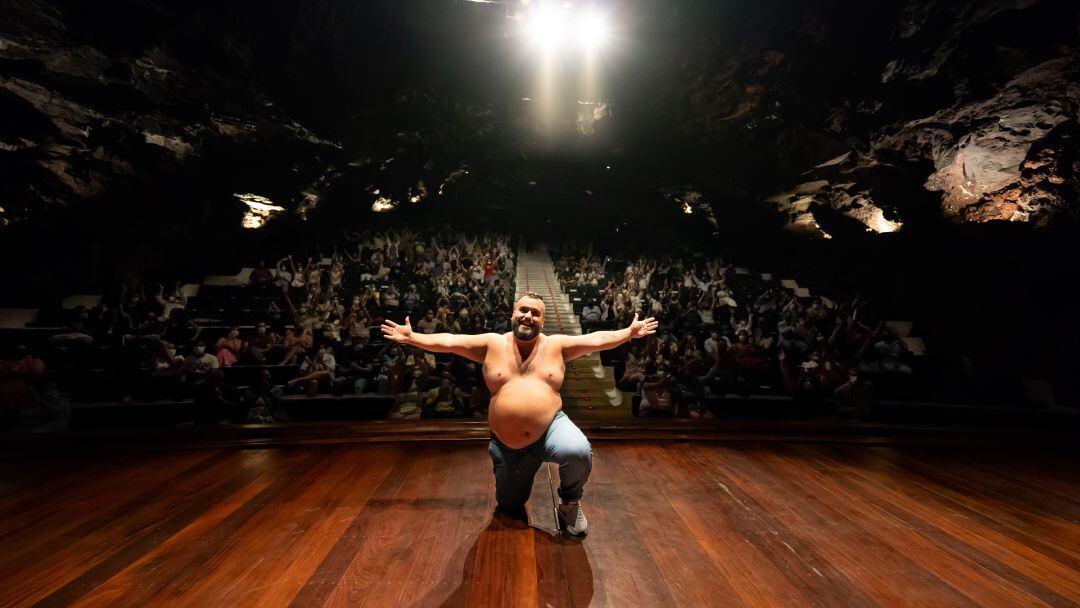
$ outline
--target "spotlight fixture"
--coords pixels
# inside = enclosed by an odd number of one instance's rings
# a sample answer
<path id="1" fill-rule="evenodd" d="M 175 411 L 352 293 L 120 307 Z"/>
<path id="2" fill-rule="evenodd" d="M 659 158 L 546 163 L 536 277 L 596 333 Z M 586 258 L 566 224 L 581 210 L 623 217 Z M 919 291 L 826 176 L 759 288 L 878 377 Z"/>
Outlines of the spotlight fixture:
<path id="1" fill-rule="evenodd" d="M 606 20 L 594 9 L 590 9 L 583 14 L 578 18 L 577 27 L 578 43 L 584 48 L 591 51 L 603 47 L 607 40 L 608 34 L 608 29 Z"/>
<path id="2" fill-rule="evenodd" d="M 526 17 L 525 24 L 526 32 L 532 44 L 544 50 L 548 50 L 558 47 L 562 39 L 563 17 L 561 7 L 546 3 L 529 11 Z"/>
<path id="3" fill-rule="evenodd" d="M 524 33 L 530 44 L 546 52 L 576 48 L 590 52 L 603 47 L 607 44 L 610 33 L 608 21 L 603 13 L 592 7 L 580 7 L 571 3 L 549 1 L 537 2 L 530 5 L 522 4 L 527 7 L 518 17 Z"/>

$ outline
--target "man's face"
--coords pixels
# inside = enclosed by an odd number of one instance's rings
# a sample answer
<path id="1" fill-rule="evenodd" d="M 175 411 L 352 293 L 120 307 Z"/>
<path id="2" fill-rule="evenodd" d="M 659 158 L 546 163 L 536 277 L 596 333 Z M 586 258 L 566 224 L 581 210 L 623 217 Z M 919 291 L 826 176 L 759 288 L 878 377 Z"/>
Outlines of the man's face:
<path id="1" fill-rule="evenodd" d="M 515 338 L 524 341 L 532 341 L 542 332 L 545 306 L 542 301 L 528 297 L 523 297 L 516 304 L 511 320 L 512 330 Z"/>

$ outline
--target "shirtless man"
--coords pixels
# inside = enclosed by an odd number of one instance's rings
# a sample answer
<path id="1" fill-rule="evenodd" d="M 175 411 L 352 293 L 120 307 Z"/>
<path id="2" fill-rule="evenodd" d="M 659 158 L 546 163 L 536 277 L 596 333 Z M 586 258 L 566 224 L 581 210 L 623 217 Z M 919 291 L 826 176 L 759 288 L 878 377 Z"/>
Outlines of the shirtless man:
<path id="1" fill-rule="evenodd" d="M 493 433 L 489 445 L 496 481 L 497 509 L 514 518 L 525 519 L 525 504 L 531 492 L 534 475 L 543 462 L 556 462 L 560 468 L 560 505 L 557 511 L 564 530 L 577 537 L 587 534 L 587 521 L 579 505 L 592 465 L 591 446 L 583 434 L 563 412 L 560 391 L 563 382 L 566 362 L 598 351 L 610 349 L 628 341 L 655 333 L 657 323 L 652 317 L 639 321 L 636 315 L 630 327 L 616 331 L 604 331 L 578 336 L 543 334 L 545 304 L 537 294 L 529 292 L 516 302 L 512 316 L 510 333 L 473 335 L 413 333 L 408 316 L 403 326 L 387 320 L 381 329 L 387 339 L 433 352 L 450 352 L 483 364 L 483 376 L 491 395 L 488 423 Z"/>

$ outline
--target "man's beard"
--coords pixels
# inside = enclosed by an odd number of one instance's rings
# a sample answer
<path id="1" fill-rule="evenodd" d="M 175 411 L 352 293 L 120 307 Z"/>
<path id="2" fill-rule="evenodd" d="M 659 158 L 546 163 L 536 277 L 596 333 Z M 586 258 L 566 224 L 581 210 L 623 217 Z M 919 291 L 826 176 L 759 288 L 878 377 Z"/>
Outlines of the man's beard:
<path id="1" fill-rule="evenodd" d="M 514 325 L 513 334 L 516 339 L 524 341 L 530 341 L 536 338 L 540 332 L 540 327 L 534 323 L 533 325 L 529 326 L 524 325 L 519 322 Z"/>

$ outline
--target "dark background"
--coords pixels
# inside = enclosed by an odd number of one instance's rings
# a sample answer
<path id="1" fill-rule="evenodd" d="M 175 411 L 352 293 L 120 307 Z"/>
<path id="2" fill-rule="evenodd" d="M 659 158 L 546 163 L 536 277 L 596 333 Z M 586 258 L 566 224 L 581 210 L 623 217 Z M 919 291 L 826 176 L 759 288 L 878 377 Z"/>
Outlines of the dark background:
<path id="1" fill-rule="evenodd" d="M 890 318 L 914 320 L 942 374 L 959 373 L 960 355 L 969 355 L 988 394 L 1028 377 L 1051 379 L 1059 401 L 1075 402 L 1078 335 L 1072 286 L 1080 279 L 1076 263 L 1078 56 L 1080 16 L 1073 2 L 796 2 L 615 1 L 600 3 L 615 20 L 616 41 L 600 63 L 607 114 L 588 135 L 574 130 L 575 87 L 562 87 L 559 129 L 544 132 L 534 119 L 536 58 L 523 48 L 508 15 L 518 7 L 444 0 L 199 2 L 118 1 L 106 2 L 1 1 L 0 125 L 0 253 L 10 266 L 2 306 L 50 307 L 69 294 L 102 292 L 118 282 L 199 278 L 316 247 L 330 250 L 341 228 L 447 224 L 538 234 L 552 242 L 571 236 L 591 237 L 604 249 L 655 245 L 676 237 L 755 269 L 790 276 L 817 292 L 844 294 L 858 290 L 880 303 Z M 904 228 L 892 234 L 869 233 L 845 208 L 817 201 L 812 214 L 832 240 L 790 230 L 791 219 L 764 199 L 823 175 L 813 167 L 850 150 L 855 158 L 833 181 L 850 181 Z M 959 212 L 925 182 L 971 133 L 999 143 L 1001 154 L 1019 149 L 1031 163 L 1006 186 Z M 258 231 L 239 228 L 244 207 L 232 194 L 261 193 L 288 210 Z M 1039 139 L 997 126 L 1002 109 L 1042 106 L 1053 116 Z M 423 201 L 378 216 L 370 211 L 374 191 L 403 202 L 420 179 L 430 191 Z M 717 220 L 709 224 L 704 208 L 686 216 L 672 198 L 696 191 Z M 1011 97 L 1004 96 L 1010 82 L 1036 68 L 1046 77 Z M 182 141 L 181 152 L 146 141 L 148 133 Z M 1024 221 L 1002 221 L 1015 200 L 1026 201 Z M 581 79 L 570 61 L 560 74 L 567 84 Z M 318 198 L 317 207 L 298 213 L 305 192 Z"/>

